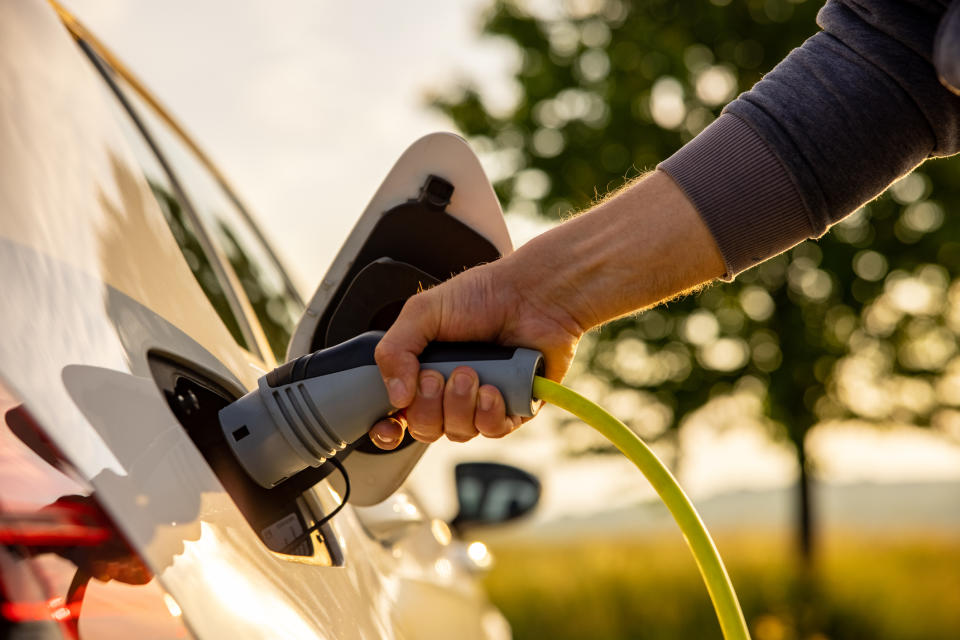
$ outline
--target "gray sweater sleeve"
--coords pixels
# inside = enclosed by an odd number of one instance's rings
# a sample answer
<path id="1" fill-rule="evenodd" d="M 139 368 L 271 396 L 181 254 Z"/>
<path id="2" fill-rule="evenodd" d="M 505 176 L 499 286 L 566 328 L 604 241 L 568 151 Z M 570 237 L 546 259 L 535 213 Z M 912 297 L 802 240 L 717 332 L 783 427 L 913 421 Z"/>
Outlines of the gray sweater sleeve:
<path id="1" fill-rule="evenodd" d="M 884 190 L 891 183 L 930 157 L 948 155 L 960 151 L 960 98 L 941 85 L 931 60 L 935 32 L 946 6 L 932 0 L 829 0 L 817 17 L 822 30 L 794 51 L 750 90 L 725 107 L 721 117 L 658 167 L 670 175 L 693 202 L 718 244 L 726 262 L 728 278 L 810 237 L 820 237 L 829 227 Z"/>

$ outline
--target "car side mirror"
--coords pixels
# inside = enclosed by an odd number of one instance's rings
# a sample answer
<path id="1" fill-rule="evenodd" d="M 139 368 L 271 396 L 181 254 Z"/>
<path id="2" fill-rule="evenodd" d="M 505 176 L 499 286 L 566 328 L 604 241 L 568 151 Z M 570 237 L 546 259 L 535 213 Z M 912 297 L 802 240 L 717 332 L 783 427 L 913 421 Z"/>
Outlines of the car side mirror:
<path id="1" fill-rule="evenodd" d="M 516 519 L 531 512 L 539 501 L 541 490 L 540 482 L 535 476 L 518 468 L 497 463 L 472 463 L 459 463 L 455 469 L 456 486 L 459 505 L 459 510 L 451 525 L 458 529 L 465 527 L 497 524 Z"/>

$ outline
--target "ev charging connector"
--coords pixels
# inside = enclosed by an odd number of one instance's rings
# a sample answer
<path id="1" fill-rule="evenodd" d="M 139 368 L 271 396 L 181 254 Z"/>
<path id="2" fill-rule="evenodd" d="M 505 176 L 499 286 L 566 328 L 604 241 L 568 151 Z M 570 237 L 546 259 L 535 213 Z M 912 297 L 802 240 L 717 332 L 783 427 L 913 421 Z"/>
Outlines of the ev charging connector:
<path id="1" fill-rule="evenodd" d="M 365 435 L 375 422 L 393 410 L 374 358 L 374 350 L 383 335 L 381 331 L 371 331 L 340 344 L 288 362 L 260 378 L 256 389 L 223 409 L 219 414 L 224 436 L 243 468 L 261 487 L 270 488 L 309 466 L 317 467 Z M 469 366 L 477 372 L 481 384 L 492 384 L 499 389 L 505 400 L 507 414 L 532 418 L 540 404 L 533 399 L 533 381 L 543 370 L 543 356 L 534 350 L 481 343 L 431 343 L 420 356 L 421 367 L 437 371 L 447 377 L 459 366 Z"/>

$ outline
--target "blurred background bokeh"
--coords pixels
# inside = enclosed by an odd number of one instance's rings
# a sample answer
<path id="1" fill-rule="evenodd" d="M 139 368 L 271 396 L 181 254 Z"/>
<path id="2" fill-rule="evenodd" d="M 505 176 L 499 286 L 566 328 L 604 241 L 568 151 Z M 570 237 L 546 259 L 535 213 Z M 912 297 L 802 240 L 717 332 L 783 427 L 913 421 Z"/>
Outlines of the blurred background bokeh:
<path id="1" fill-rule="evenodd" d="M 714 531 L 757 640 L 804 638 L 953 638 L 960 634 L 960 166 L 954 159 L 925 164 L 815 242 L 808 242 L 735 279 L 592 332 L 582 345 L 569 382 L 626 420 L 670 464 Z M 724 106 L 816 30 L 817 0 L 609 0 L 362 3 L 133 3 L 93 0 L 67 3 L 183 120 L 245 197 L 305 294 L 310 293 L 395 157 L 419 135 L 440 128 L 461 132 L 481 156 L 503 202 L 516 245 L 649 170 L 710 123 Z M 535 517 L 501 530 L 469 532 L 491 546 L 497 560 L 486 582 L 520 638 L 646 638 L 719 637 L 719 628 L 683 540 L 638 473 L 586 427 L 550 411 L 505 441 L 433 446 L 411 480 L 424 501 L 442 515 L 453 516 L 452 461 L 467 459 L 503 459 L 538 474 L 546 484 L 543 502 Z"/>

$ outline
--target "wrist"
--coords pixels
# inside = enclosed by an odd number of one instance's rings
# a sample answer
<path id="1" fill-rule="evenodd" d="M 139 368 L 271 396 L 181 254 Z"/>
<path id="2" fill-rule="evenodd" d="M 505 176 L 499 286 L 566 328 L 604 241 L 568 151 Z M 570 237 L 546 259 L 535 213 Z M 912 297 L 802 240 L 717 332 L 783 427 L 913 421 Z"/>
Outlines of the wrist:
<path id="1" fill-rule="evenodd" d="M 565 225 L 561 224 L 529 241 L 510 255 L 494 264 L 498 269 L 497 280 L 507 285 L 516 304 L 533 308 L 534 312 L 547 316 L 565 329 L 569 333 L 578 337 L 606 320 L 596 313 L 584 287 L 587 283 L 584 273 L 589 269 L 580 255 L 581 250 L 565 231 Z"/>

